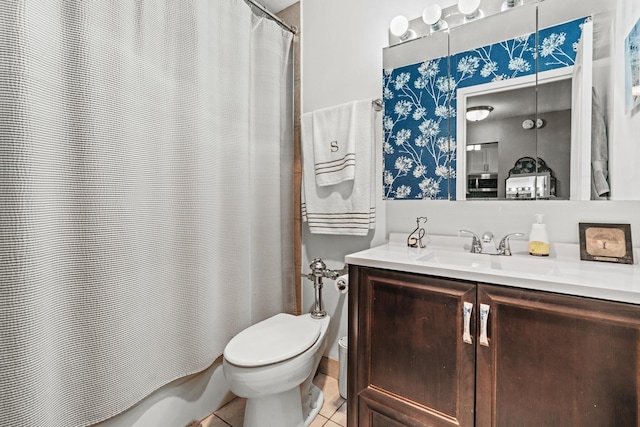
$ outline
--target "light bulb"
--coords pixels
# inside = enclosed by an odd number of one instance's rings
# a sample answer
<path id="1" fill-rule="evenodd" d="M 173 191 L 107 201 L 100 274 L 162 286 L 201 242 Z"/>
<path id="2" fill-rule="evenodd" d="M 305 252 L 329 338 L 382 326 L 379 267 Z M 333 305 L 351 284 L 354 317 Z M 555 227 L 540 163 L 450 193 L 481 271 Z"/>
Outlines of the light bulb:
<path id="1" fill-rule="evenodd" d="M 437 23 L 440 19 L 442 15 L 442 10 L 440 6 L 436 3 L 428 6 L 423 10 L 422 17 L 423 21 L 428 25 L 433 25 Z"/>
<path id="2" fill-rule="evenodd" d="M 475 107 L 471 107 L 467 108 L 466 115 L 466 119 L 469 121 L 480 121 L 486 119 L 494 108 L 490 106 L 477 106 Z"/>
<path id="3" fill-rule="evenodd" d="M 442 15 L 442 9 L 439 4 L 434 3 L 424 8 L 422 15 L 422 18 L 425 23 L 430 26 L 432 31 L 438 31 L 444 29 L 448 27 L 447 23 L 441 19 Z"/>
<path id="4" fill-rule="evenodd" d="M 409 24 L 408 19 L 404 16 L 400 15 L 393 18 L 390 24 L 390 30 L 393 35 L 397 37 L 402 38 L 402 36 L 406 34 L 409 28 Z"/>
<path id="5" fill-rule="evenodd" d="M 475 18 L 477 13 L 480 6 L 481 0 L 459 0 L 458 5 L 458 9 L 465 17 L 465 18 L 469 20 Z"/>

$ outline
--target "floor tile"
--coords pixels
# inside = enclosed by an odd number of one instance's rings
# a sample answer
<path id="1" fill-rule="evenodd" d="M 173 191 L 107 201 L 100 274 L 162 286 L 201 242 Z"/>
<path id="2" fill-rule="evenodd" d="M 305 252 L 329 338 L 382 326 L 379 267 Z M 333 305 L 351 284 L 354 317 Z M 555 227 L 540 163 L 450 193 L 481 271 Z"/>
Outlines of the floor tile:
<path id="1" fill-rule="evenodd" d="M 347 405 L 345 401 L 331 417 L 330 420 L 335 423 L 343 427 L 346 427 L 347 423 Z"/>
<path id="2" fill-rule="evenodd" d="M 220 418 L 233 427 L 241 427 L 243 424 L 245 407 L 246 405 L 246 398 L 239 398 L 234 399 L 226 405 L 214 413 L 216 416 Z"/>
<path id="3" fill-rule="evenodd" d="M 310 425 L 309 427 L 323 427 L 328 420 L 328 419 L 320 415 L 317 415 L 316 417 Z"/>
<path id="4" fill-rule="evenodd" d="M 315 420 L 311 423 L 310 427 L 346 427 L 346 400 L 339 395 L 339 388 L 337 379 L 324 374 L 318 374 L 312 382 L 324 392 L 324 404 Z M 202 421 L 202 427 L 242 427 L 246 403 L 246 399 L 242 398 L 236 398 Z"/>
<path id="5" fill-rule="evenodd" d="M 320 411 L 320 415 L 330 419 L 331 417 L 345 401 L 339 394 L 338 381 L 336 379 L 323 374 L 319 374 L 313 379 L 314 384 L 322 390 L 324 394 L 324 404 Z"/>
<path id="6" fill-rule="evenodd" d="M 228 427 L 230 426 L 226 422 L 219 418 L 214 415 L 216 414 L 211 414 L 210 416 L 201 421 L 201 427 Z"/>

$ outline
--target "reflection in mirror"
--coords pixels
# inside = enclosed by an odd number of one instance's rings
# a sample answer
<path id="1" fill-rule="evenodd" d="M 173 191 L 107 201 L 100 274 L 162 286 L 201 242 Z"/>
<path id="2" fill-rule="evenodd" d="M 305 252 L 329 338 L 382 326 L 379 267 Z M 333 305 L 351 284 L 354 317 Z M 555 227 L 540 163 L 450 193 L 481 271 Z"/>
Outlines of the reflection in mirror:
<path id="1" fill-rule="evenodd" d="M 486 120 L 479 122 L 457 121 L 457 135 L 461 148 L 466 144 L 474 144 L 481 140 L 496 140 L 500 142 L 498 173 L 498 189 L 496 199 L 510 199 L 504 184 L 510 169 L 518 158 L 527 157 L 547 159 L 556 174 L 555 196 L 545 191 L 542 196 L 531 190 L 531 198 L 556 199 L 585 199 L 580 195 L 589 191 L 590 179 L 581 175 L 589 169 L 589 159 L 580 155 L 591 153 L 582 147 L 590 147 L 591 129 L 589 125 L 584 126 L 587 120 L 591 121 L 591 93 L 587 90 L 587 96 L 571 86 L 590 86 L 575 77 L 575 70 L 591 69 L 590 57 L 584 54 L 576 67 L 576 58 L 584 45 L 589 52 L 591 44 L 582 43 L 585 34 L 591 37 L 591 19 L 582 17 L 541 29 L 535 33 L 519 36 L 472 50 L 486 66 L 485 51 L 498 58 L 492 64 L 494 68 L 509 69 L 513 74 L 501 75 L 488 81 L 480 79 L 457 89 L 456 97 L 458 116 L 476 105 L 491 105 L 494 109 Z M 458 181 L 458 199 L 468 198 L 471 192 L 462 186 L 468 181 Z M 468 168 L 458 161 L 458 175 L 471 173 Z M 501 63 L 498 53 L 504 50 L 508 51 Z M 533 47 L 532 38 L 537 38 L 538 45 Z M 571 131 L 572 122 L 576 132 Z"/>
<path id="2" fill-rule="evenodd" d="M 517 158 L 525 156 L 536 156 L 536 142 L 534 130 L 521 135 L 523 119 L 536 119 L 535 75 L 536 39 L 536 4 L 529 4 L 455 28 L 450 31 L 450 68 L 456 89 L 452 97 L 452 108 L 456 109 L 455 127 L 452 126 L 452 135 L 457 142 L 458 150 L 455 166 L 457 173 L 455 200 L 471 199 L 505 199 L 505 177 Z M 463 155 L 468 147 L 487 142 L 497 142 L 497 162 L 491 165 L 497 185 L 495 191 L 482 192 L 468 185 L 474 183 L 473 177 L 477 172 L 473 164 L 466 164 L 472 157 Z M 479 106 L 487 106 L 492 108 L 487 117 L 481 120 L 473 120 L 468 113 Z"/>
<path id="3" fill-rule="evenodd" d="M 538 97 L 544 102 L 535 103 L 536 86 L 525 82 L 513 89 L 494 91 L 483 91 L 480 85 L 471 90 L 459 92 L 458 97 L 459 107 L 469 109 L 476 105 L 484 105 L 491 103 L 494 109 L 486 119 L 481 121 L 466 121 L 462 124 L 467 128 L 462 133 L 466 141 L 467 159 L 466 165 L 467 177 L 478 173 L 478 155 L 475 150 L 482 145 L 491 145 L 495 151 L 488 165 L 489 171 L 496 174 L 498 184 L 495 193 L 480 194 L 467 184 L 466 199 L 506 199 L 515 198 L 509 195 L 505 182 L 518 160 L 524 157 L 548 159 L 549 166 L 557 177 L 557 184 L 554 193 L 545 192 L 542 198 L 568 199 L 570 183 L 571 113 L 571 80 L 566 77 L 548 82 L 541 82 L 537 87 Z M 536 139 L 536 130 L 544 133 L 544 137 Z M 526 198 L 521 194 L 516 198 Z M 491 144 L 484 144 L 492 141 L 498 141 Z M 474 95 L 474 90 L 481 94 Z M 528 173 L 535 173 L 535 168 Z"/>
<path id="4" fill-rule="evenodd" d="M 384 133 L 384 169 L 383 173 L 384 199 L 449 199 L 451 171 L 450 165 L 451 157 L 456 155 L 455 146 L 449 143 L 449 99 L 452 88 L 449 81 L 448 58 L 448 37 L 446 33 L 437 33 L 428 37 L 410 41 L 386 50 L 384 55 L 383 96 L 385 106 L 383 123 Z"/>
<path id="5" fill-rule="evenodd" d="M 611 115 L 606 104 L 611 101 L 612 39 L 616 1 L 607 2 L 587 0 L 570 4 L 558 0 L 540 3 L 538 7 L 539 30 L 539 38 L 541 46 L 538 64 L 539 74 L 547 64 L 564 60 L 553 53 L 554 47 L 562 40 L 544 31 L 547 27 L 582 17 L 581 32 L 578 42 L 573 42 L 574 61 L 566 62 L 572 69 L 571 158 L 570 169 L 569 196 L 571 200 L 608 199 L 610 194 L 609 171 L 609 132 Z M 548 146 L 553 143 L 553 135 L 549 135 L 544 127 L 537 131 L 538 143 L 544 143 Z M 538 104 L 552 103 L 553 92 L 538 93 Z M 567 184 L 562 182 L 561 193 L 566 196 Z M 538 153 L 542 158 L 551 159 L 546 154 Z"/>
<path id="6" fill-rule="evenodd" d="M 556 197 L 557 189 L 557 180 L 552 169 L 547 166 L 545 161 L 539 157 L 537 159 L 530 157 L 523 157 L 517 160 L 513 168 L 509 170 L 508 176 L 505 181 L 506 195 L 507 199 L 550 199 Z"/>
<path id="7" fill-rule="evenodd" d="M 640 200 L 640 186 L 630 186 L 627 182 L 640 182 L 640 147 L 637 143 L 637 135 L 640 131 L 640 113 L 625 110 L 625 43 L 640 18 L 640 3 L 623 0 L 584 0 L 580 1 L 550 0 L 529 3 L 525 0 L 523 5 L 462 24 L 455 6 L 443 10 L 442 18 L 449 24 L 449 30 L 436 33 L 408 42 L 386 48 L 383 57 L 385 72 L 385 154 L 384 185 L 387 199 L 436 198 L 458 200 L 473 198 L 468 190 L 471 185 L 492 185 L 487 181 L 480 182 L 469 175 L 489 174 L 485 179 L 492 180 L 498 174 L 496 197 L 483 197 L 500 200 L 509 200 L 505 183 L 509 171 L 520 157 L 542 158 L 552 170 L 557 182 L 555 198 L 550 191 L 548 199 L 588 200 L 593 199 Z M 507 152 L 507 141 L 480 127 L 511 117 L 521 134 L 516 138 L 506 138 L 527 146 L 527 151 L 512 154 L 503 164 L 502 155 Z M 510 108 L 512 115 L 500 117 L 499 102 L 508 85 L 519 80 L 520 99 L 528 98 L 526 105 Z M 466 107 L 485 105 L 494 107 L 485 122 L 470 123 L 465 120 Z M 484 150 L 481 145 L 497 143 L 498 168 L 484 158 L 494 151 Z M 432 70 L 434 61 L 439 61 L 438 75 L 426 84 L 420 71 Z M 481 98 L 489 92 L 473 91 L 485 84 L 493 84 L 494 97 Z M 564 86 L 536 92 L 536 80 L 541 83 Z M 423 109 L 419 108 L 423 99 L 437 99 L 433 106 Z M 404 108 L 398 104 L 400 100 L 410 101 L 411 108 Z M 482 0 L 483 7 L 492 5 L 499 0 Z M 425 162 L 428 157 L 440 159 L 438 165 Z M 570 122 L 569 137 L 566 130 L 567 114 Z M 479 135 L 467 140 L 466 132 Z M 431 97 L 435 87 L 441 96 Z M 401 58 L 406 51 L 413 51 L 409 57 Z M 447 67 L 448 75 L 441 74 Z"/>

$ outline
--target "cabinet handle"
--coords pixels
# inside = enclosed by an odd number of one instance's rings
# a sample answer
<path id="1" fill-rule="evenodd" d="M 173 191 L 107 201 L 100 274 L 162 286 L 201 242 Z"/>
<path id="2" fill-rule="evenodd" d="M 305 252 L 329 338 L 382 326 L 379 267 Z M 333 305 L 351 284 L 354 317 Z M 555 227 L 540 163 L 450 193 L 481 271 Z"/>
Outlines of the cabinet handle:
<path id="1" fill-rule="evenodd" d="M 489 346 L 487 331 L 487 326 L 489 314 L 490 306 L 486 304 L 480 304 L 480 332 L 479 341 L 480 345 Z"/>
<path id="2" fill-rule="evenodd" d="M 467 302 L 463 302 L 463 342 L 470 344 L 473 344 L 472 338 L 470 332 L 470 324 L 471 316 L 473 308 L 473 303 Z"/>

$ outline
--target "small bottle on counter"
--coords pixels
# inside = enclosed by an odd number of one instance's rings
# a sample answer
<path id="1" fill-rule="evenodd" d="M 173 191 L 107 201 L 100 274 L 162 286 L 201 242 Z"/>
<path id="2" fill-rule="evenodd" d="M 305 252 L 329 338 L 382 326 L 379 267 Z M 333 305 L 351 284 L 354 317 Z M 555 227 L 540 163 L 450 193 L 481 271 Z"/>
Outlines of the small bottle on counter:
<path id="1" fill-rule="evenodd" d="M 529 254 L 535 256 L 549 256 L 550 248 L 549 239 L 546 226 L 543 222 L 543 214 L 535 214 L 536 219 L 536 223 L 532 224 L 529 240 Z"/>

